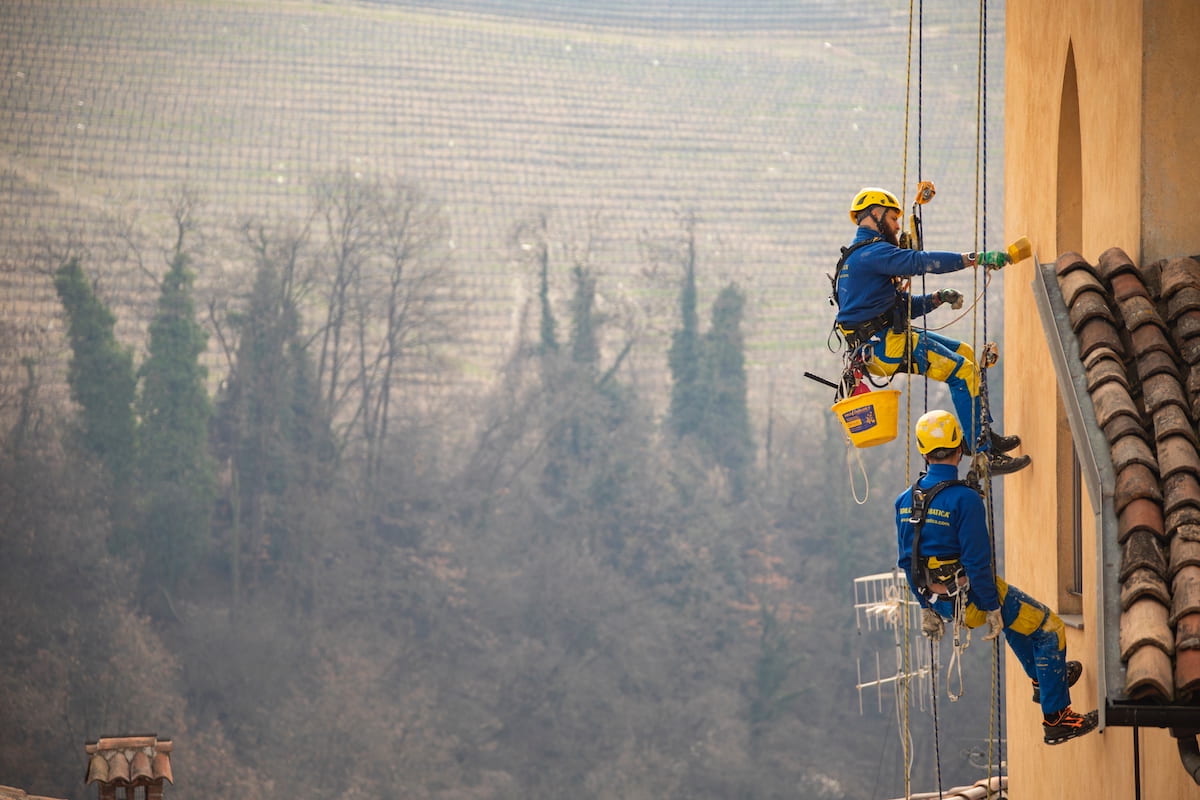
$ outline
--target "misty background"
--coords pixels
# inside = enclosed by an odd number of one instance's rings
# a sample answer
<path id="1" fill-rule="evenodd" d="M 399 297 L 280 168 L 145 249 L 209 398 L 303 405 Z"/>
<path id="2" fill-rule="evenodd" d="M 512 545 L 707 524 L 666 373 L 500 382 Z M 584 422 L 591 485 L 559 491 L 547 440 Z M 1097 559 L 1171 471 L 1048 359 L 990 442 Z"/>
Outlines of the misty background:
<path id="1" fill-rule="evenodd" d="M 926 246 L 956 251 L 1002 244 L 1003 4 L 989 4 L 985 62 L 980 63 L 980 10 L 929 0 L 911 28 L 908 2 L 658 2 L 12 2 L 0 6 L 0 418 L 2 425 L 0 782 L 44 795 L 83 798 L 84 740 L 150 730 L 175 741 L 173 796 L 492 798 L 882 798 L 903 794 L 903 754 L 891 691 L 858 693 L 857 670 L 895 662 L 891 635 L 857 629 L 852 580 L 893 565 L 892 499 L 920 469 L 906 436 L 879 448 L 850 452 L 828 409 L 833 391 L 802 377 L 807 370 L 836 380 L 827 276 L 853 232 L 845 210 L 861 185 L 889 186 L 909 203 L 918 177 L 936 182 L 939 194 L 924 211 Z M 990 647 L 969 649 L 964 699 L 926 707 L 912 713 L 914 787 L 971 782 L 986 775 L 995 709 Z M 930 322 L 971 343 L 1000 338 L 998 284 L 972 314 L 935 313 Z M 916 381 L 901 417 L 949 402 L 943 386 Z M 928 287 L 980 292 L 974 273 L 959 273 Z M 986 137 L 979 136 L 981 79 L 987 87 Z"/>

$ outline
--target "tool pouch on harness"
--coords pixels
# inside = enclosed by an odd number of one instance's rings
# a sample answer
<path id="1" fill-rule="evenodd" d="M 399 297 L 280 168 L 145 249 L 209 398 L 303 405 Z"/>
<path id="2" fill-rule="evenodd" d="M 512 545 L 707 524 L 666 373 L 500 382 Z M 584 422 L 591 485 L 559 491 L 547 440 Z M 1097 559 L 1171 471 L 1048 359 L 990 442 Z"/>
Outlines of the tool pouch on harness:
<path id="1" fill-rule="evenodd" d="M 915 483 L 911 490 L 912 505 L 908 522 L 914 526 L 912 549 L 912 577 L 914 585 L 929 600 L 948 599 L 969 588 L 969 582 L 961 579 L 965 578 L 965 571 L 957 554 L 946 556 L 922 556 L 920 552 L 920 540 L 932 501 L 944 489 L 953 485 L 970 486 L 967 482 L 957 479 L 938 483 L 927 489 Z"/>

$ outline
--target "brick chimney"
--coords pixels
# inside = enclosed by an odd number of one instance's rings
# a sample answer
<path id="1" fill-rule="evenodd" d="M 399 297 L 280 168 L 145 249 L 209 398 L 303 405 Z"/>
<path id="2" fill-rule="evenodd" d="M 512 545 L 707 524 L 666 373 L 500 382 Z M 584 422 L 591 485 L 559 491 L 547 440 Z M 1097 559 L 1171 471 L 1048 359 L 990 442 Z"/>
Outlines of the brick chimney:
<path id="1" fill-rule="evenodd" d="M 99 783 L 99 800 L 162 800 L 164 781 L 173 783 L 170 755 L 173 749 L 172 740 L 159 740 L 155 734 L 103 738 L 85 745 L 89 760 L 85 784 Z"/>

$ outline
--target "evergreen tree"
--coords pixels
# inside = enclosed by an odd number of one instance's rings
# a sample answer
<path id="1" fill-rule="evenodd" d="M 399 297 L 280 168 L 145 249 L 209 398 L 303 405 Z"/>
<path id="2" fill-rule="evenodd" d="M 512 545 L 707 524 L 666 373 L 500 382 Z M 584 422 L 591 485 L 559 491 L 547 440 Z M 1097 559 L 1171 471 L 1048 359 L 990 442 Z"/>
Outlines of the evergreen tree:
<path id="1" fill-rule="evenodd" d="M 303 239 L 287 238 L 273 244 L 260 232 L 250 237 L 257 259 L 255 282 L 244 311 L 229 319 L 239 334 L 236 357 L 218 403 L 217 446 L 221 459 L 229 459 L 234 480 L 230 505 L 234 538 L 232 560 L 235 606 L 239 597 L 240 565 L 244 548 L 260 553 L 269 542 L 276 556 L 296 531 L 272 523 L 289 498 L 323 484 L 335 451 L 308 353 L 300 339 L 299 311 L 296 306 L 296 265 Z M 249 529 L 248 547 L 242 548 L 240 532 L 244 523 Z"/>
<path id="2" fill-rule="evenodd" d="M 747 381 L 744 359 L 744 339 L 741 329 L 744 301 L 741 291 L 732 284 L 723 289 L 713 305 L 711 328 L 704 337 L 703 348 L 704 363 L 703 378 L 706 401 L 700 436 L 711 450 L 714 460 L 727 470 L 735 498 L 740 500 L 744 494 L 745 470 L 752 460 L 753 448 L 747 400 Z"/>
<path id="3" fill-rule="evenodd" d="M 668 356 L 668 363 L 673 381 L 670 400 L 669 427 L 679 437 L 697 432 L 704 416 L 705 399 L 701 390 L 701 347 L 697 309 L 697 299 L 694 238 L 689 231 L 680 292 L 680 328 L 673 334 Z"/>
<path id="4" fill-rule="evenodd" d="M 539 294 L 540 308 L 539 325 L 540 351 L 544 354 L 557 352 L 558 347 L 556 329 L 556 321 L 550 301 L 549 280 L 549 253 L 548 248 L 543 238 L 539 243 Z"/>
<path id="5" fill-rule="evenodd" d="M 156 315 L 150 326 L 148 355 L 139 372 L 142 383 L 138 405 L 141 421 L 139 432 L 139 488 L 143 504 L 141 521 L 142 541 L 146 554 L 145 576 L 149 584 L 155 576 L 168 588 L 174 587 L 207 543 L 215 490 L 214 471 L 207 445 L 211 406 L 205 387 L 206 370 L 198 359 L 205 349 L 206 335 L 193 316 L 192 277 L 185 254 L 177 251 L 163 280 Z"/>
<path id="6" fill-rule="evenodd" d="M 574 290 L 571 311 L 571 357 L 575 364 L 594 369 L 599 357 L 599 347 L 596 339 L 594 313 L 595 295 L 595 279 L 585 267 L 577 265 L 572 271 Z"/>
<path id="7" fill-rule="evenodd" d="M 73 258 L 62 265 L 55 274 L 55 287 L 68 319 L 68 336 L 72 352 L 67 375 L 72 399 L 80 405 L 79 439 L 84 449 L 104 463 L 118 489 L 128 485 L 134 466 L 135 426 L 134 405 L 136 382 L 131 351 L 119 345 L 114 336 L 115 316 L 96 296 L 77 259 Z"/>

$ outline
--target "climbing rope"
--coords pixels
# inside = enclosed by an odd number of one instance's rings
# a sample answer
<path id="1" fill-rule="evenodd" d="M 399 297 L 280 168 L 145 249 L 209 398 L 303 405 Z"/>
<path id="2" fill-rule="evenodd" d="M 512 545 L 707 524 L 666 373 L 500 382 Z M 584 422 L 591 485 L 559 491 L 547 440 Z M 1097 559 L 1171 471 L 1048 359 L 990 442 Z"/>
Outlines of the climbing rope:
<path id="1" fill-rule="evenodd" d="M 981 249 L 986 249 L 987 213 L 987 25 L 988 7 L 987 0 L 980 0 L 979 13 L 979 53 L 977 101 L 977 115 L 978 148 L 976 161 L 977 183 L 980 187 L 982 212 L 976 219 L 982 219 Z M 993 642 L 992 677 L 993 713 L 989 716 L 993 723 L 989 727 L 989 754 L 987 779 L 991 781 L 993 764 L 1003 763 L 1003 731 L 1001 686 L 1002 672 L 1002 647 L 998 636 Z M 991 548 L 992 569 L 995 574 L 998 561 L 996 549 L 995 514 L 991 473 L 986 471 L 984 496 L 988 518 L 987 522 Z M 985 435 L 990 432 L 990 402 L 987 387 L 987 368 L 981 367 L 981 412 Z M 988 342 L 988 323 L 986 285 L 983 300 L 983 341 Z"/>
<path id="2" fill-rule="evenodd" d="M 980 445 L 990 437 L 990 405 L 987 382 L 988 302 L 989 274 L 975 270 L 973 301 L 961 314 L 936 329 L 948 327 L 970 314 L 972 318 L 972 344 L 978 360 L 979 380 L 978 426 L 981 440 L 973 443 L 987 517 L 993 572 L 996 568 L 995 508 L 991 475 L 985 457 L 980 457 Z M 986 250 L 987 214 L 987 0 L 980 0 L 978 26 L 977 94 L 976 102 L 975 229 L 976 250 Z M 914 23 L 916 27 L 917 70 L 916 151 L 918 181 L 921 176 L 923 84 L 923 3 L 919 0 L 910 0 L 904 133 L 903 186 L 908 186 L 909 125 L 912 116 Z M 951 658 L 947 668 L 947 690 L 951 701 L 957 701 L 965 692 L 962 674 L 962 657 L 970 642 L 971 634 L 964 621 L 966 600 L 965 592 L 955 596 Z M 989 714 L 988 780 L 997 760 L 995 750 L 1002 743 L 1000 678 L 1001 672 L 1001 647 L 997 638 L 993 643 L 992 691 L 994 714 Z M 937 676 L 941 666 L 937 663 L 937 645 L 930 642 L 931 656 L 935 759 L 938 795 L 942 796 Z M 905 797 L 911 794 L 911 755 L 908 750 L 910 697 L 907 678 L 903 683 L 902 736 L 905 742 Z M 905 455 L 905 473 L 911 482 L 912 399 L 910 382 L 906 405 L 907 428 Z M 905 366 L 911 376 L 913 330 L 910 291 Z M 914 249 L 923 247 L 918 234 L 922 223 L 918 207 L 914 205 L 911 227 Z M 923 406 L 928 410 L 929 387 L 926 379 Z M 904 675 L 908 675 L 908 645 L 904 649 Z M 925 316 L 921 335 L 927 335 L 930 329 Z M 921 293 L 927 294 L 926 279 L 922 274 Z M 981 329 L 984 346 L 978 343 Z M 906 623 L 904 641 L 908 640 Z"/>

